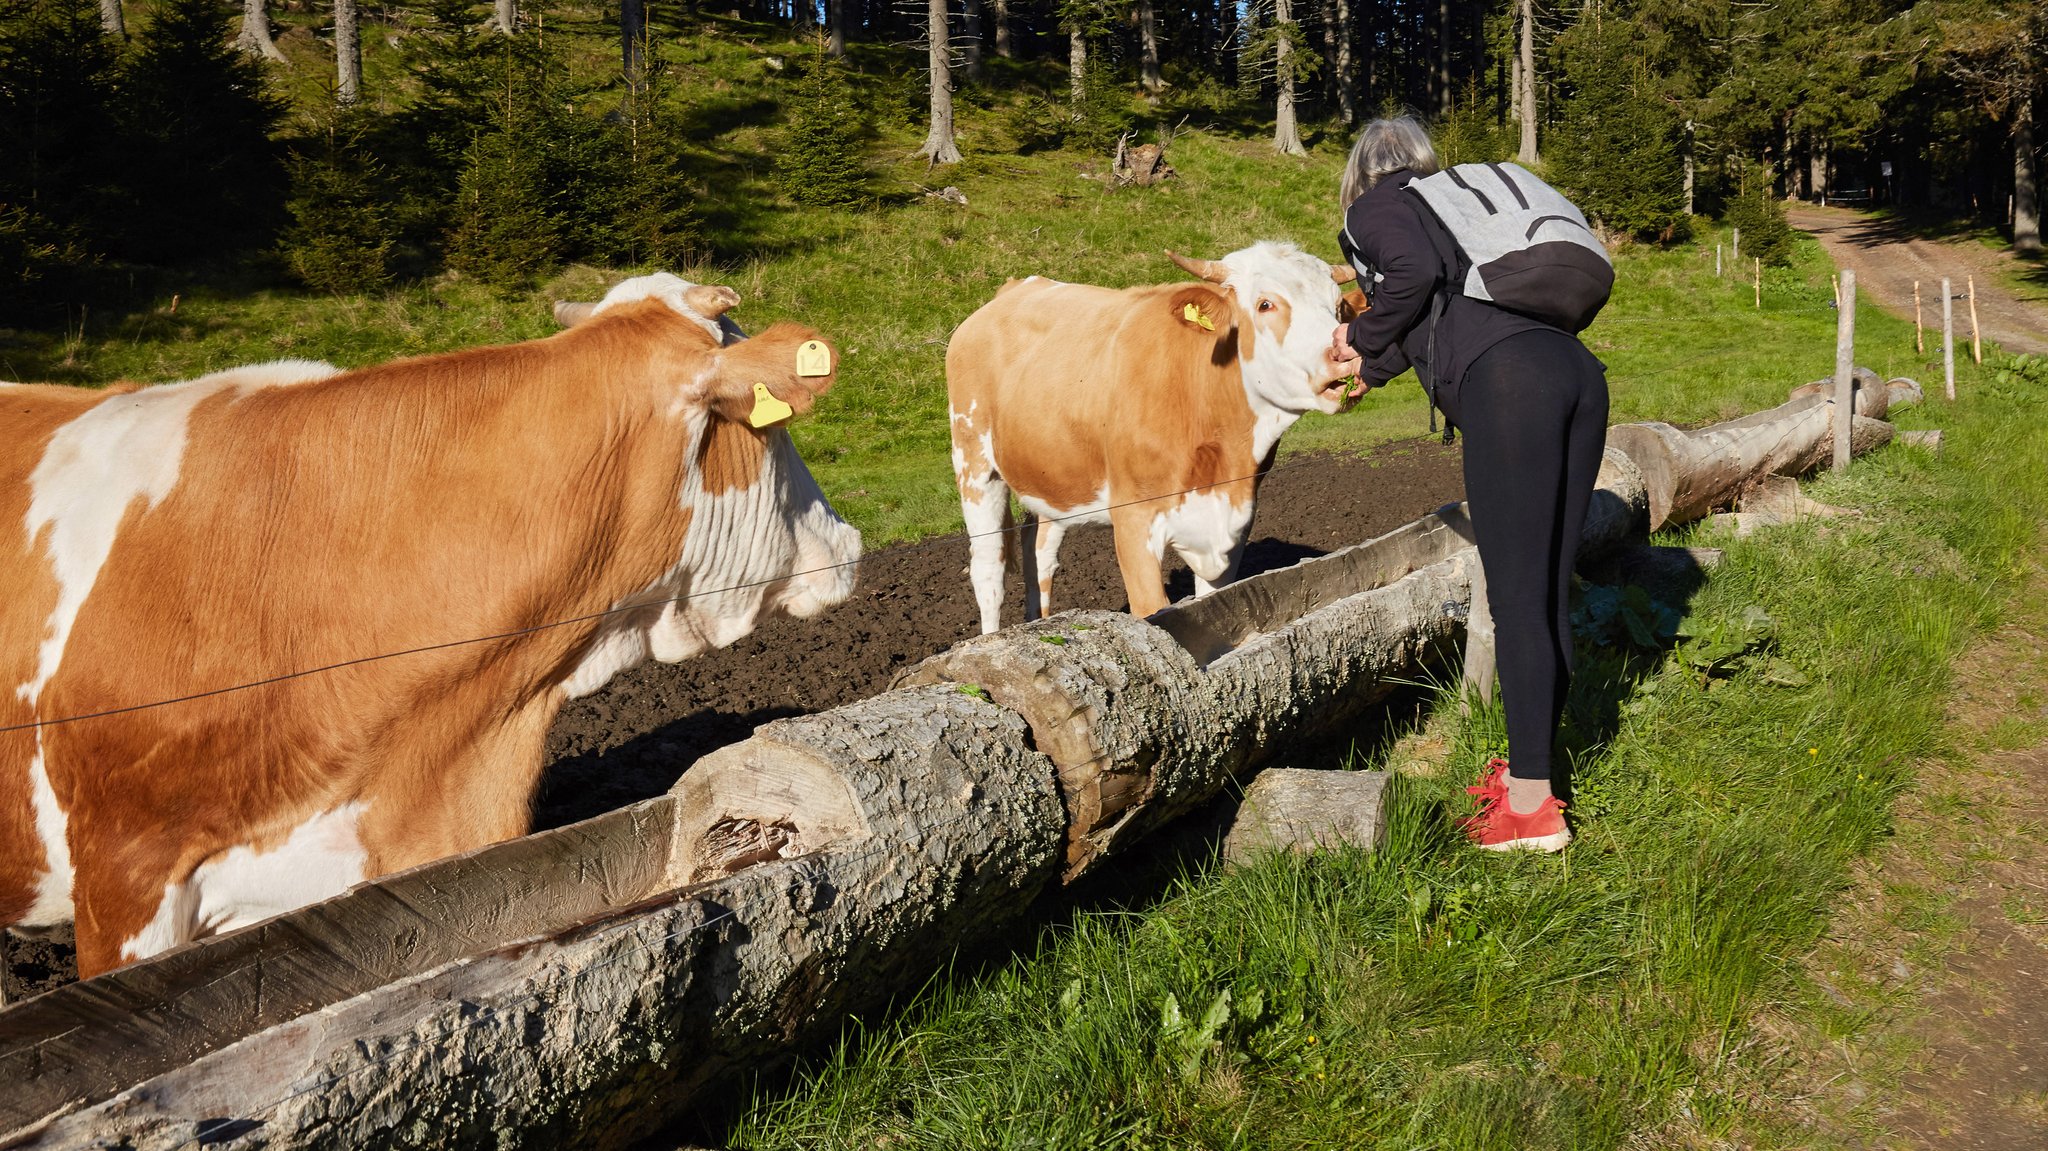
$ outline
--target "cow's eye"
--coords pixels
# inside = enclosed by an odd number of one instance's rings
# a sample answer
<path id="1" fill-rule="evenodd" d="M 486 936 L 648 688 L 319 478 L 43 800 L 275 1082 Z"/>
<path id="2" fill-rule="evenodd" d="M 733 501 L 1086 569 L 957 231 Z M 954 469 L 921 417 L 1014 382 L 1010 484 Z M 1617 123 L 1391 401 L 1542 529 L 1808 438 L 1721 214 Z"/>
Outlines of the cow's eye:
<path id="1" fill-rule="evenodd" d="M 1275 302 L 1270 299 L 1261 299 L 1258 303 L 1258 311 L 1262 312 L 1268 312 L 1274 310 L 1276 306 Z"/>

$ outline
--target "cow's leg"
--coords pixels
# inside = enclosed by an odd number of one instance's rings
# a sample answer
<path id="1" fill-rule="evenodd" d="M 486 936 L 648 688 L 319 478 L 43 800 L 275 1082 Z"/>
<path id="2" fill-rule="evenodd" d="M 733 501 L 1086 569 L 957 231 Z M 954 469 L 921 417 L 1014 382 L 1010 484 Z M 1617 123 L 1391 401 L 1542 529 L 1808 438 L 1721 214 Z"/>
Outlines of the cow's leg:
<path id="1" fill-rule="evenodd" d="M 1167 605 L 1161 564 L 1164 548 L 1164 532 L 1159 515 L 1144 504 L 1116 507 L 1111 514 L 1115 547 L 1119 566 L 1126 588 L 1131 615 L 1147 617 Z"/>
<path id="2" fill-rule="evenodd" d="M 85 853 L 77 862 L 74 882 L 76 963 L 80 978 L 89 978 L 138 959 L 147 958 L 196 937 L 197 894 L 187 882 L 172 882 L 171 855 L 149 846 L 166 838 L 160 829 L 95 828 L 90 821 L 73 818 L 73 841 L 122 843 L 127 850 Z"/>
<path id="3" fill-rule="evenodd" d="M 1039 583 L 1037 546 L 1041 519 L 1027 508 L 1017 523 L 1017 559 L 1023 586 L 1023 617 L 1026 622 L 1040 618 L 1044 613 L 1043 600 Z"/>
<path id="4" fill-rule="evenodd" d="M 1041 617 L 1051 612 L 1051 588 L 1058 565 L 1058 553 L 1067 525 L 1058 519 L 1040 520 L 1035 546 L 1031 552 L 1034 570 L 1028 577 L 1027 593 L 1035 596 Z M 1026 546 L 1031 548 L 1031 542 L 1027 541 Z"/>
<path id="5" fill-rule="evenodd" d="M 986 634 L 999 629 L 1005 567 L 1004 554 L 1009 533 L 1005 529 L 1009 514 L 1008 486 L 992 471 L 972 484 L 963 476 L 960 481 L 963 516 L 970 543 L 970 577 L 980 611 L 982 632 Z"/>

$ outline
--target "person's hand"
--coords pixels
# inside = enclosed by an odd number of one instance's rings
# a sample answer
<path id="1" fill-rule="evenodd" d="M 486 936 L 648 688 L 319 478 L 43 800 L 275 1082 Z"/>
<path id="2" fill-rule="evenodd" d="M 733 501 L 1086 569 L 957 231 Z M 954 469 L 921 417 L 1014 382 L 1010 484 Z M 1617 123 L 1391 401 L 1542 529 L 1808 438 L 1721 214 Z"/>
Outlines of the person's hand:
<path id="1" fill-rule="evenodd" d="M 1359 353 L 1354 350 L 1349 341 L 1349 325 L 1338 324 L 1333 331 L 1331 339 L 1331 360 L 1341 363 L 1359 358 Z"/>

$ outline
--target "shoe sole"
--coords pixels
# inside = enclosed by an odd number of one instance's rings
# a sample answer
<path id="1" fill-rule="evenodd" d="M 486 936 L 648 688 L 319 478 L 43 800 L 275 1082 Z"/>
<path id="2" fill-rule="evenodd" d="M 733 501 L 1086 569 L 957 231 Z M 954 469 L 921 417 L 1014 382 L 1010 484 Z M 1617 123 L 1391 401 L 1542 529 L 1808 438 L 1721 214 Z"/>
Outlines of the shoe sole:
<path id="1" fill-rule="evenodd" d="M 1477 844 L 1483 850 L 1502 852 L 1518 850 L 1527 850 L 1545 853 L 1556 853 L 1562 851 L 1573 839 L 1568 829 L 1545 836 L 1521 838 L 1494 844 Z"/>

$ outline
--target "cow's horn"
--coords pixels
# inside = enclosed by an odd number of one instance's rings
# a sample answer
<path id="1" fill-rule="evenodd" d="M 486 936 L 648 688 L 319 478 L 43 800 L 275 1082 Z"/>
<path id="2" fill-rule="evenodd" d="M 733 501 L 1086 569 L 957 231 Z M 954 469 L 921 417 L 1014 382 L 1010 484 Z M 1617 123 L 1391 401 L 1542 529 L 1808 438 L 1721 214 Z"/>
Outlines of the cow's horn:
<path id="1" fill-rule="evenodd" d="M 558 324 L 565 328 L 573 327 L 589 319 L 596 309 L 597 304 L 593 302 L 558 301 L 553 304 L 553 314 Z"/>
<path id="2" fill-rule="evenodd" d="M 695 285 L 684 291 L 684 302 L 694 311 L 710 319 L 716 319 L 740 303 L 740 295 L 730 287 L 714 285 Z"/>
<path id="3" fill-rule="evenodd" d="M 1177 265 L 1187 272 L 1206 281 L 1222 284 L 1229 277 L 1229 269 L 1219 262 L 1185 257 L 1167 249 L 1165 254 Z"/>
<path id="4" fill-rule="evenodd" d="M 1338 284 L 1354 283 L 1357 279 L 1357 272 L 1351 266 L 1331 264 L 1330 270 L 1333 281 Z"/>

